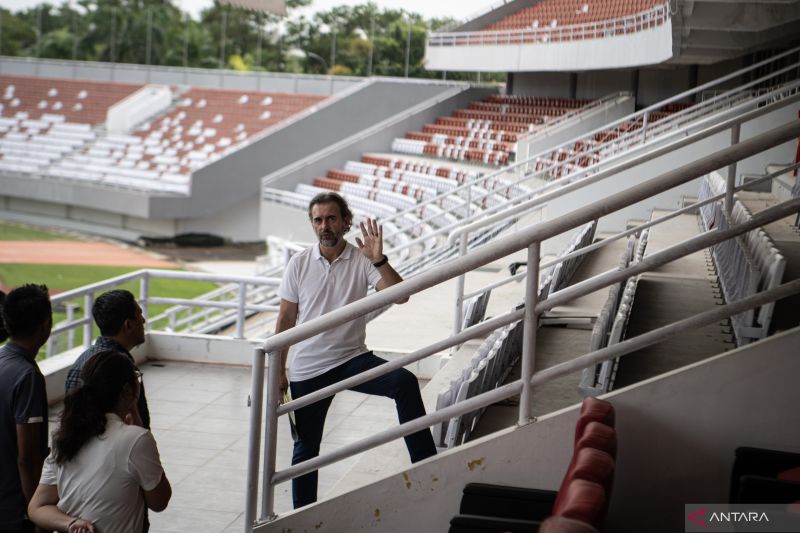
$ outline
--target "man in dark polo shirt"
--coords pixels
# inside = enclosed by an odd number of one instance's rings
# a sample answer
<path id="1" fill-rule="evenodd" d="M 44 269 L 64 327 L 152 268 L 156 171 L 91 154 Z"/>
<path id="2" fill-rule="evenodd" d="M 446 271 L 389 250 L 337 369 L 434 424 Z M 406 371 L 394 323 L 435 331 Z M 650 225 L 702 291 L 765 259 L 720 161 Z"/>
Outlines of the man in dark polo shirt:
<path id="1" fill-rule="evenodd" d="M 114 350 L 127 356 L 135 363 L 129 351 L 145 341 L 145 319 L 142 314 L 142 310 L 132 293 L 126 290 L 113 290 L 101 294 L 96 300 L 92 308 L 92 314 L 101 334 L 90 348 L 81 354 L 75 362 L 68 373 L 66 381 L 66 394 L 70 393 L 73 389 L 82 384 L 80 377 L 83 367 L 93 355 L 103 351 Z M 150 416 L 143 383 L 141 383 L 139 400 L 137 405 L 144 427 L 150 430 Z"/>
<path id="2" fill-rule="evenodd" d="M 28 284 L 13 290 L 8 294 L 3 305 L 2 318 L 10 340 L 0 350 L 0 532 L 23 532 L 34 531 L 33 526 L 26 518 L 27 505 L 39 482 L 43 462 L 48 453 L 48 405 L 44 378 L 35 361 L 37 353 L 49 337 L 52 326 L 52 310 L 46 286 Z"/>

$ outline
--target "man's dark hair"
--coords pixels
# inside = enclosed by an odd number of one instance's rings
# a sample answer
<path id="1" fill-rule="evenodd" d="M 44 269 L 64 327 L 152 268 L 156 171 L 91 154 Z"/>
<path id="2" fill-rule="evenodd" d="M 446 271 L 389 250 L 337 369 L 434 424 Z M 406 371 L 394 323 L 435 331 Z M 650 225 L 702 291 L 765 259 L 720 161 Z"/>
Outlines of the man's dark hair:
<path id="1" fill-rule="evenodd" d="M 2 316 L 7 334 L 13 339 L 26 339 L 32 337 L 40 326 L 52 317 L 52 308 L 46 285 L 25 284 L 9 292 L 2 307 Z"/>
<path id="2" fill-rule="evenodd" d="M 0 343 L 4 342 L 8 338 L 8 334 L 4 326 L 2 316 L 2 311 L 6 295 L 1 289 L 0 291 Z"/>
<path id="3" fill-rule="evenodd" d="M 341 216 L 348 226 L 353 222 L 353 214 L 344 198 L 336 192 L 323 192 L 325 193 L 320 193 L 313 197 L 309 203 L 308 210 L 309 219 L 311 219 L 313 206 L 318 204 L 333 203 L 337 204 L 339 208 Z"/>
<path id="4" fill-rule="evenodd" d="M 135 297 L 130 291 L 124 290 L 113 290 L 101 294 L 96 300 L 92 308 L 92 314 L 102 336 L 114 336 L 119 333 L 126 320 L 131 319 L 136 319 L 137 315 L 137 305 Z"/>

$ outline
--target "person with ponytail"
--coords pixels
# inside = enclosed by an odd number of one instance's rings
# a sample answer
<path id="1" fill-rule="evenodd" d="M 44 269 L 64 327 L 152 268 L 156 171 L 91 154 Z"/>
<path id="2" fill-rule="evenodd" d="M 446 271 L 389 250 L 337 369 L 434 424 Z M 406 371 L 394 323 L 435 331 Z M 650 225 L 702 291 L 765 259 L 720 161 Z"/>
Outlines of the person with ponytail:
<path id="1" fill-rule="evenodd" d="M 155 440 L 150 432 L 142 426 L 137 407 L 140 388 L 140 375 L 128 357 L 118 352 L 104 351 L 93 356 L 84 367 L 81 376 L 83 384 L 66 397 L 59 427 L 53 436 L 53 451 L 46 460 L 39 485 L 28 508 L 29 517 L 38 526 L 49 531 L 56 530 L 71 533 L 137 533 L 143 530 L 144 506 L 158 513 L 165 509 L 171 497 L 171 487 L 161 465 Z"/>

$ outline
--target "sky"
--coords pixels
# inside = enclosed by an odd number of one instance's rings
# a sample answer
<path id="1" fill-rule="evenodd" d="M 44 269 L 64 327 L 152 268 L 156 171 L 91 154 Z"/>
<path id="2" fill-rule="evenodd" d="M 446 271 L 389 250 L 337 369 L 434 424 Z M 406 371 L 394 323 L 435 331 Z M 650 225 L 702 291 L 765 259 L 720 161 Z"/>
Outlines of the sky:
<path id="1" fill-rule="evenodd" d="M 503 0 L 374 0 L 377 5 L 382 8 L 402 8 L 408 11 L 418 13 L 427 18 L 442 18 L 450 16 L 459 20 L 467 19 L 471 15 L 483 12 L 493 5 L 503 4 Z M 292 12 L 308 16 L 317 11 L 324 11 L 339 5 L 355 5 L 367 3 L 367 0 L 312 0 L 312 6 L 296 10 Z M 175 4 L 185 11 L 189 12 L 196 19 L 201 10 L 212 4 L 212 0 L 172 0 Z M 0 5 L 13 11 L 39 5 L 43 0 L 0 0 Z M 52 4 L 60 4 L 64 0 L 47 0 Z"/>

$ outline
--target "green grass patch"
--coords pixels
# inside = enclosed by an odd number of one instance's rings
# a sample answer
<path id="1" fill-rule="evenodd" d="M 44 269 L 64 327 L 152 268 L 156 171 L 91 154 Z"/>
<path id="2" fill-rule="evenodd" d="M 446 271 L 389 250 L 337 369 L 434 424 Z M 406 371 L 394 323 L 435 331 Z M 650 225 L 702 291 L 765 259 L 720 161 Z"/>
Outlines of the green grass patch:
<path id="1" fill-rule="evenodd" d="M 76 238 L 64 233 L 48 231 L 44 229 L 37 228 L 5 222 L 0 222 L 0 240 L 25 240 L 34 241 L 39 240 L 43 241 L 58 240 L 77 240 Z"/>

